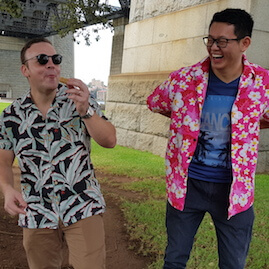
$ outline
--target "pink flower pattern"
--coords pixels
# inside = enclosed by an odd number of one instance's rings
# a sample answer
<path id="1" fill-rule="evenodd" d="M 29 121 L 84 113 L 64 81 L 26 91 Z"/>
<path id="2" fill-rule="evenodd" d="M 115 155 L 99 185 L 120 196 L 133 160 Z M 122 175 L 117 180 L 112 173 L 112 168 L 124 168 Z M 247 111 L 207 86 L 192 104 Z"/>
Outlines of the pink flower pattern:
<path id="1" fill-rule="evenodd" d="M 147 98 L 147 103 L 150 110 L 157 113 L 167 113 L 171 112 L 171 119 L 169 137 L 166 155 L 166 183 L 168 200 L 171 205 L 179 210 L 183 210 L 186 194 L 188 168 L 195 150 L 198 139 L 199 131 L 200 118 L 206 94 L 210 64 L 209 57 L 190 67 L 184 67 L 171 73 L 168 79 L 156 88 L 152 94 Z M 232 160 L 233 178 L 229 200 L 228 218 L 243 211 L 247 210 L 254 203 L 254 181 L 257 162 L 259 134 L 260 129 L 259 122 L 261 118 L 269 121 L 269 71 L 255 64 L 249 63 L 243 54 L 244 69 L 241 77 L 237 96 L 232 108 L 231 116 L 232 140 L 231 156 Z"/>

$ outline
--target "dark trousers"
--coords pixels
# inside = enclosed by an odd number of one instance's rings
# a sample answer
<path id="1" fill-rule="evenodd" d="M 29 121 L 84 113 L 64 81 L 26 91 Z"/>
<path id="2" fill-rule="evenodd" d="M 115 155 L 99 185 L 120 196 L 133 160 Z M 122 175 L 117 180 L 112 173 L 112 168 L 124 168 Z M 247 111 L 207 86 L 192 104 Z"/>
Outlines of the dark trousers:
<path id="1" fill-rule="evenodd" d="M 164 264 L 164 269 L 184 269 L 189 258 L 195 235 L 201 222 L 206 212 L 211 215 L 216 231 L 218 244 L 219 264 L 219 268 L 224 269 L 242 269 L 244 268 L 251 238 L 254 216 L 253 207 L 249 208 L 248 210 L 238 214 L 227 220 L 228 208 L 228 200 L 230 188 L 230 184 L 222 183 L 211 183 L 192 179 L 188 179 L 188 187 L 184 211 L 177 210 L 167 203 L 166 224 L 168 238 L 168 242 L 165 253 Z"/>

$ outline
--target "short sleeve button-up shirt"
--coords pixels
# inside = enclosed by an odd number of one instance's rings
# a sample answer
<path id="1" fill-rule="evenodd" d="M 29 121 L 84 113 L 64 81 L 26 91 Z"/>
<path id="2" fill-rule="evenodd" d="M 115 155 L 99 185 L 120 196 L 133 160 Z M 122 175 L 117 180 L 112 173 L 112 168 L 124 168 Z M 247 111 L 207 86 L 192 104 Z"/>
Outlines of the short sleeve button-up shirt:
<path id="1" fill-rule="evenodd" d="M 166 155 L 166 176 L 168 200 L 172 206 L 183 211 L 186 194 L 188 169 L 198 141 L 200 120 L 202 109 L 205 99 L 208 82 L 208 77 L 210 65 L 210 60 L 208 58 L 192 66 L 182 68 L 170 74 L 169 78 L 154 90 L 154 92 L 148 97 L 147 102 L 149 109 L 158 113 L 171 113 L 171 119 L 169 137 Z M 269 116 L 269 71 L 257 65 L 249 63 L 243 54 L 243 59 L 244 69 L 240 79 L 238 93 L 232 107 L 231 118 L 231 133 L 232 141 L 231 152 L 233 179 L 229 198 L 230 204 L 228 211 L 229 218 L 234 215 L 248 209 L 253 204 L 254 198 L 254 179 L 257 161 L 259 133 L 259 122 L 261 118 L 268 120 Z"/>
<path id="2" fill-rule="evenodd" d="M 21 187 L 24 200 L 27 202 L 26 215 L 19 215 L 19 225 L 23 227 L 32 228 L 45 228 L 56 229 L 60 219 L 66 227 L 67 226 L 79 220 L 105 211 L 105 203 L 101 193 L 99 184 L 96 178 L 90 156 L 90 137 L 84 124 L 76 111 L 74 103 L 68 98 L 65 92 L 66 88 L 59 86 L 55 99 L 47 113 L 46 118 L 43 118 L 41 113 L 34 104 L 29 93 L 13 102 L 9 107 L 5 109 L 0 118 L 0 148 L 6 150 L 12 150 L 17 158 L 21 171 Z M 94 108 L 97 114 L 102 117 L 103 115 L 97 103 L 90 97 L 89 102 Z"/>

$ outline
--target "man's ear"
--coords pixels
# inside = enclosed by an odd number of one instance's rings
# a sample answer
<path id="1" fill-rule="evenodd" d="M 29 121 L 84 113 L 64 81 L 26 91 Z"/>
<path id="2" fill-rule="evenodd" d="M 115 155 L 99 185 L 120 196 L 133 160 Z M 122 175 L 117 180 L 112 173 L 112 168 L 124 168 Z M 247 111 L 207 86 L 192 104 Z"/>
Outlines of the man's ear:
<path id="1" fill-rule="evenodd" d="M 21 71 L 22 75 L 26 77 L 27 79 L 29 76 L 29 71 L 28 67 L 24 64 L 22 64 L 20 70 L 21 68 Z"/>
<path id="2" fill-rule="evenodd" d="M 247 50 L 251 43 L 251 38 L 248 36 L 244 37 L 241 41 L 242 47 L 242 52 L 245 52 Z"/>

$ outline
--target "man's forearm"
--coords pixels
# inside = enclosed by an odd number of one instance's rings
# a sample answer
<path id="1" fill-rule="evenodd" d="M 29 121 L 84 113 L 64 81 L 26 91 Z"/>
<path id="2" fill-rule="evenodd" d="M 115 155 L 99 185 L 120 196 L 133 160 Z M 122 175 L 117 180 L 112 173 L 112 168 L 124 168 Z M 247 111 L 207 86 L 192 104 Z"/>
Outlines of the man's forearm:
<path id="1" fill-rule="evenodd" d="M 264 129 L 269 128 L 269 122 L 264 120 L 261 120 L 260 123 L 260 129 Z"/>
<path id="2" fill-rule="evenodd" d="M 1 191 L 5 194 L 6 191 L 11 188 L 14 188 L 14 179 L 13 174 L 12 167 L 4 167 L 4 166 L 0 164 L 0 187 Z"/>
<path id="3" fill-rule="evenodd" d="M 116 132 L 115 128 L 110 122 L 105 120 L 99 116 L 95 113 L 94 114 L 91 118 L 85 119 L 84 118 L 84 122 L 91 137 L 101 146 L 107 148 L 113 148 L 116 144 Z"/>

